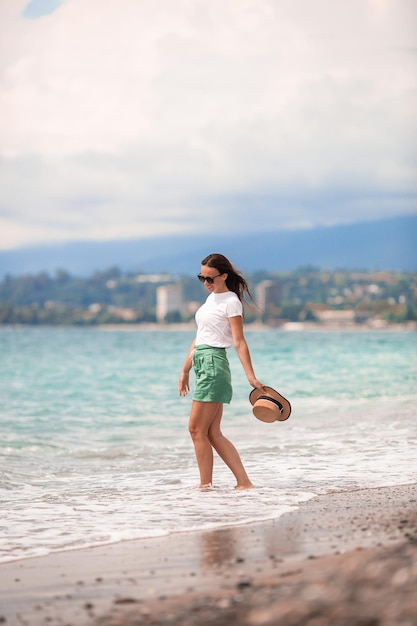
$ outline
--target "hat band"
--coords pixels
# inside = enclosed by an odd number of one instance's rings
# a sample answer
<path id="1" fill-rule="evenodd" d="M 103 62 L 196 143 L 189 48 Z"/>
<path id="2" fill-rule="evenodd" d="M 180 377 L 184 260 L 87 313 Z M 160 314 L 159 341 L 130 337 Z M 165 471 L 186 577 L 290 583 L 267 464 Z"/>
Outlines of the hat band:
<path id="1" fill-rule="evenodd" d="M 283 410 L 283 406 L 279 401 L 274 398 L 270 397 L 272 396 L 260 395 L 262 396 L 258 396 L 257 400 L 266 400 L 271 402 L 275 404 L 279 409 L 281 413 Z"/>

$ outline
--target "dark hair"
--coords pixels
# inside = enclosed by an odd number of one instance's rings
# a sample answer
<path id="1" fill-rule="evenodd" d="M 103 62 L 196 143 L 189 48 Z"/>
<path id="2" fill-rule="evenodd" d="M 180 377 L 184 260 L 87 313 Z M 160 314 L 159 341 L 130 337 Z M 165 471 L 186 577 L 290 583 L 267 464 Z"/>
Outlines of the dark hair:
<path id="1" fill-rule="evenodd" d="M 249 289 L 248 283 L 239 272 L 225 256 L 219 253 L 213 253 L 204 258 L 201 262 L 202 265 L 217 269 L 222 274 L 227 273 L 226 285 L 228 289 L 236 294 L 241 302 L 243 303 L 245 292 L 249 297 L 254 303 L 254 299 Z"/>

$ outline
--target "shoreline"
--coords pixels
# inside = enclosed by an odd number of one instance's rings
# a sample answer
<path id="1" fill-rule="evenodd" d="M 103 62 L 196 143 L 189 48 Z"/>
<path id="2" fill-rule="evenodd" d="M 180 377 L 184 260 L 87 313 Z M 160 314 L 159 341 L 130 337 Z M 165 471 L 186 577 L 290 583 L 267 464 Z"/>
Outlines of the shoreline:
<path id="1" fill-rule="evenodd" d="M 402 323 L 370 324 L 347 324 L 302 322 L 285 322 L 274 325 L 263 324 L 257 322 L 245 323 L 245 331 L 265 332 L 277 330 L 284 332 L 363 332 L 411 333 L 417 332 L 417 322 Z M 163 332 L 170 331 L 196 331 L 195 322 L 191 322 L 165 324 L 153 322 L 139 323 L 120 323 L 89 325 L 65 324 L 0 324 L 0 329 L 54 328 L 63 329 L 82 329 L 106 331 L 159 331 Z"/>
<path id="2" fill-rule="evenodd" d="M 366 590 L 371 594 L 362 608 L 381 615 L 380 620 L 368 623 L 395 626 L 398 622 L 399 611 L 415 610 L 414 617 L 417 621 L 417 606 L 413 591 L 417 582 L 417 484 L 409 484 L 321 495 L 301 504 L 297 509 L 269 522 L 190 533 L 180 533 L 149 539 L 141 539 L 8 562 L 0 565 L 0 621 L 6 624 L 97 626 L 126 626 L 134 624 L 172 624 L 184 626 L 201 622 L 220 626 L 233 623 L 253 626 L 304 625 L 302 612 L 310 615 L 312 602 L 321 616 L 319 626 L 330 626 L 318 609 L 324 606 L 329 614 L 345 603 L 345 612 L 353 608 L 346 594 Z M 387 597 L 396 605 L 387 618 Z M 288 611 L 298 615 L 297 621 L 291 621 Z M 363 579 L 369 568 L 368 585 Z M 380 593 L 371 601 L 376 588 Z"/>
<path id="3" fill-rule="evenodd" d="M 297 322 L 293 322 L 280 325 L 245 324 L 245 331 L 266 332 L 275 330 L 279 330 L 283 332 L 402 332 L 417 332 L 417 324 L 391 324 L 383 327 L 362 325 L 348 326 L 328 324 L 320 324 Z M 98 330 L 107 331 L 150 331 L 173 331 L 171 330 L 195 331 L 195 324 L 174 324 L 166 325 L 152 324 L 119 324 L 100 325 L 96 327 Z"/>
<path id="4" fill-rule="evenodd" d="M 287 322 L 275 325 L 271 325 L 255 322 L 245 324 L 245 331 L 250 331 L 265 332 L 277 330 L 285 332 L 389 332 L 417 332 L 417 322 L 411 322 L 400 324 L 371 325 L 363 324 L 339 324 L 325 323 L 303 322 Z M 108 324 L 98 325 L 96 328 L 103 331 L 113 331 L 117 330 L 126 331 L 141 331 L 139 330 L 167 331 L 174 330 L 195 331 L 196 327 L 194 322 L 189 323 L 167 324 L 150 323 L 138 324 Z"/>

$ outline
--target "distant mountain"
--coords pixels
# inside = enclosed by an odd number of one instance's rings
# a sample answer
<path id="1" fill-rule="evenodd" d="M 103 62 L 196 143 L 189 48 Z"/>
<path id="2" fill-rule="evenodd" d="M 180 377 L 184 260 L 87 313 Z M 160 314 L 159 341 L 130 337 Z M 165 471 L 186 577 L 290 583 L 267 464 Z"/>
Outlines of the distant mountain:
<path id="1" fill-rule="evenodd" d="M 417 215 L 413 215 L 378 221 L 358 223 L 350 225 L 293 231 L 269 231 L 237 236 L 232 233 L 223 237 L 213 236 L 208 229 L 206 235 L 194 235 L 97 242 L 93 241 L 83 241 L 23 248 L 9 251 L 0 251 L 0 277 L 45 271 L 51 273 L 61 269 L 75 275 L 85 276 L 115 266 L 124 271 L 167 272 L 174 274 L 191 274 L 198 271 L 201 259 L 211 252 L 220 252 L 231 258 L 237 267 L 246 272 L 261 270 L 276 271 L 289 270 L 308 265 L 325 269 L 401 270 L 406 271 L 417 271 Z"/>

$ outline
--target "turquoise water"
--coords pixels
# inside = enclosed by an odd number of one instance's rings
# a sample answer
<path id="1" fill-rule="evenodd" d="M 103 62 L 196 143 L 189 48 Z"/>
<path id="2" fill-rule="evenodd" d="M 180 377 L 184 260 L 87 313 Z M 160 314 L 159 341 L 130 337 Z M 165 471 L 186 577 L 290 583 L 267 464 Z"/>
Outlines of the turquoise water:
<path id="1" fill-rule="evenodd" d="M 4 561 L 90 545 L 275 518 L 316 494 L 367 487 L 415 482 L 417 462 L 417 333 L 365 332 L 285 332 L 274 330 L 246 332 L 257 377 L 290 399 L 293 413 L 286 423 L 263 424 L 253 417 L 248 399 L 250 389 L 233 348 L 229 352 L 234 388 L 233 403 L 225 408 L 223 430 L 237 446 L 256 489 L 250 492 L 234 492 L 234 478 L 218 459 L 215 463 L 214 490 L 202 493 L 192 487 L 198 483 L 198 474 L 187 426 L 191 399 L 177 397 L 177 376 L 194 333 L 188 330 L 137 330 L 133 331 L 65 328 L 1 328 L 0 333 L 0 481 L 1 493 L 0 560 Z"/>

